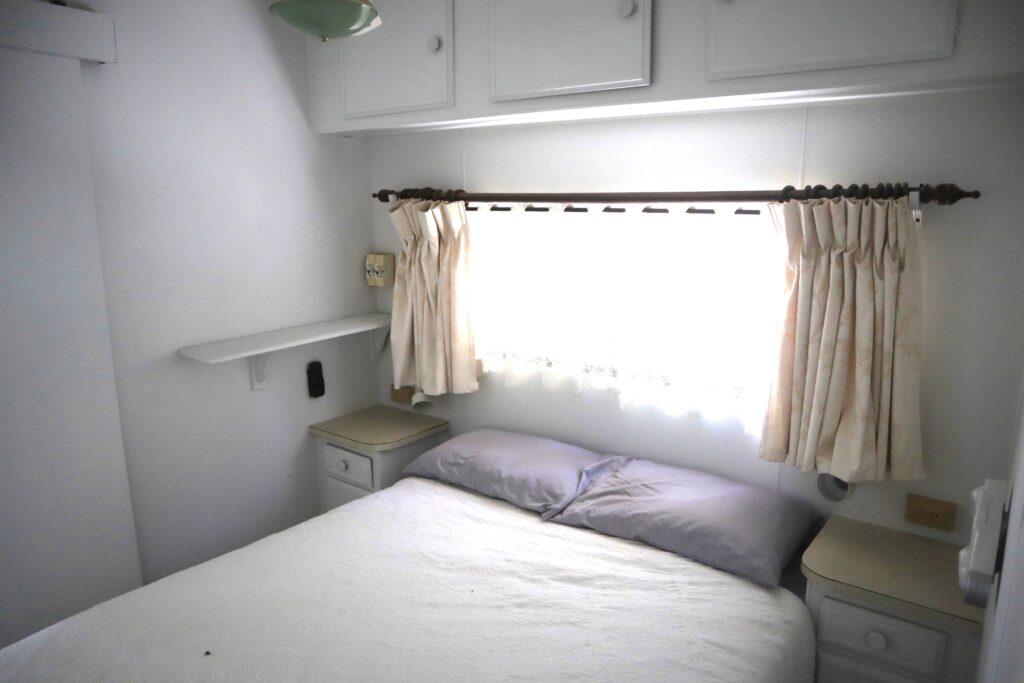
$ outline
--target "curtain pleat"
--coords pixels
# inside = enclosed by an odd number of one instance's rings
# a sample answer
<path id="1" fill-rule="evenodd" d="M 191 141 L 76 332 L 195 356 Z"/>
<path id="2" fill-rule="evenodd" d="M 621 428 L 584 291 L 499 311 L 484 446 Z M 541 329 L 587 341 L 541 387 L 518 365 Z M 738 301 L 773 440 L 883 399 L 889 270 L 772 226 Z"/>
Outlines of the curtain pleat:
<path id="1" fill-rule="evenodd" d="M 396 270 L 392 317 L 392 352 L 395 386 L 418 386 L 425 394 L 468 393 L 478 390 L 475 351 L 469 322 L 468 287 L 469 236 L 464 202 L 447 203 L 413 200 L 395 202 L 388 212 L 402 243 Z"/>
<path id="2" fill-rule="evenodd" d="M 760 456 L 768 461 L 785 462 L 806 471 L 827 472 L 849 482 L 923 478 L 919 393 L 920 345 L 920 267 L 916 241 L 917 226 L 906 200 L 851 200 L 841 199 L 789 203 L 771 206 L 772 216 L 788 241 L 787 295 L 778 366 L 763 430 Z"/>
<path id="3" fill-rule="evenodd" d="M 469 276 L 470 234 L 464 202 L 443 204 L 441 227 L 442 245 L 440 254 L 441 270 L 441 308 L 444 318 L 445 344 L 449 391 L 453 393 L 470 393 L 479 390 L 474 338 L 472 334 L 470 312 L 470 283 Z"/>
<path id="4" fill-rule="evenodd" d="M 413 301 L 417 298 L 415 270 L 417 262 L 416 255 L 416 238 L 410 213 L 406 202 L 399 202 L 392 205 L 389 210 L 389 216 L 401 242 L 401 250 L 397 258 L 392 310 L 391 333 L 391 341 L 394 385 L 397 387 L 417 385 L 413 332 Z"/>

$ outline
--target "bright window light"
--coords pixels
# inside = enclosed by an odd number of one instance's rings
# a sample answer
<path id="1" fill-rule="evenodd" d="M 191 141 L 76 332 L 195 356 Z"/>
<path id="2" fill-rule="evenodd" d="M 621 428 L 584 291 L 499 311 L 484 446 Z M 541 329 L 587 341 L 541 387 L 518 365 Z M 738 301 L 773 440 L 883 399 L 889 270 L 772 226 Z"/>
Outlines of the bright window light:
<path id="1" fill-rule="evenodd" d="M 539 378 L 546 387 L 557 390 L 603 389 L 617 392 L 622 406 L 653 405 L 672 415 L 695 414 L 712 421 L 738 420 L 748 432 L 759 435 L 777 353 L 776 333 L 784 290 L 785 245 L 764 208 L 760 215 L 735 215 L 736 206 L 716 205 L 714 214 L 688 214 L 677 204 L 667 214 L 641 213 L 641 207 L 629 207 L 625 213 L 602 213 L 602 206 L 590 206 L 588 213 L 569 213 L 554 205 L 549 212 L 489 211 L 487 205 L 470 214 L 473 323 L 478 358 L 483 358 L 484 369 L 514 384 Z"/>

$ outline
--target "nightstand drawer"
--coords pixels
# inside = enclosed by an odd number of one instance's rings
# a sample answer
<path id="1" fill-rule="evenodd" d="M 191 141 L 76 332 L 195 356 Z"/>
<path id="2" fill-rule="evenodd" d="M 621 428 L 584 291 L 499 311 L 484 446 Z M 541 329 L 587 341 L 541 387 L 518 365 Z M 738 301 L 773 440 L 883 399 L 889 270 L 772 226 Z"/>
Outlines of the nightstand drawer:
<path id="1" fill-rule="evenodd" d="M 865 657 L 926 675 L 934 675 L 940 672 L 942 667 L 946 637 L 943 633 L 830 598 L 823 598 L 821 605 L 819 631 L 819 641 L 857 652 Z"/>
<path id="2" fill-rule="evenodd" d="M 370 492 L 330 477 L 324 479 L 323 488 L 323 500 L 325 509 L 329 510 L 370 494 Z"/>
<path id="3" fill-rule="evenodd" d="M 817 675 L 816 680 L 820 683 L 917 683 L 920 679 L 912 679 L 859 662 L 830 652 L 819 650 L 817 658 Z"/>
<path id="4" fill-rule="evenodd" d="M 368 490 L 373 490 L 373 470 L 371 458 L 342 449 L 326 442 L 323 449 L 325 470 L 329 476 L 345 481 Z"/>

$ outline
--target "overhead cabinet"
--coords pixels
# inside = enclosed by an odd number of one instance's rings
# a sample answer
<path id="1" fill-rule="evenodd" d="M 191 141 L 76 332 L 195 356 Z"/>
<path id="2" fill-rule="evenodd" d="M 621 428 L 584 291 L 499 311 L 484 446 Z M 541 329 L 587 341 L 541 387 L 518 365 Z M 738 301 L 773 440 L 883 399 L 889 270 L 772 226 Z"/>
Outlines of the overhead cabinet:
<path id="1" fill-rule="evenodd" d="M 958 32 L 957 0 L 661 0 L 598 0 L 375 0 L 384 23 L 365 35 L 309 45 L 312 126 L 319 133 L 425 130 L 707 111 L 882 97 L 991 85 L 1002 86 L 1024 79 L 1024 54 L 1012 10 L 1021 0 L 962 0 L 963 30 Z"/>
<path id="2" fill-rule="evenodd" d="M 956 21 L 956 0 L 781 0 L 708 0 L 709 19 L 707 69 L 709 80 L 952 57 L 954 48 Z"/>
<path id="3" fill-rule="evenodd" d="M 491 100 L 499 101 L 649 85 L 651 65 L 651 0 L 492 0 L 491 15 Z"/>

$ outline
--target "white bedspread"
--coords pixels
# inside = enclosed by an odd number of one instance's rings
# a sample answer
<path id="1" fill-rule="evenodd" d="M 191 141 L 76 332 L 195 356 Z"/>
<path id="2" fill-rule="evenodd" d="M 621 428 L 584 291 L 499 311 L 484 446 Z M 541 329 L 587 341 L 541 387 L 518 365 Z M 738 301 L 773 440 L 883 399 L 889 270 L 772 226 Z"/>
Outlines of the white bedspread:
<path id="1" fill-rule="evenodd" d="M 812 626 L 804 604 L 783 589 L 768 590 L 725 573 L 637 543 L 542 521 L 536 514 L 426 479 L 405 479 L 390 489 L 354 502 L 281 533 L 96 606 L 0 651 L 0 681 L 321 681 L 663 681 L 810 682 L 814 662 Z"/>

